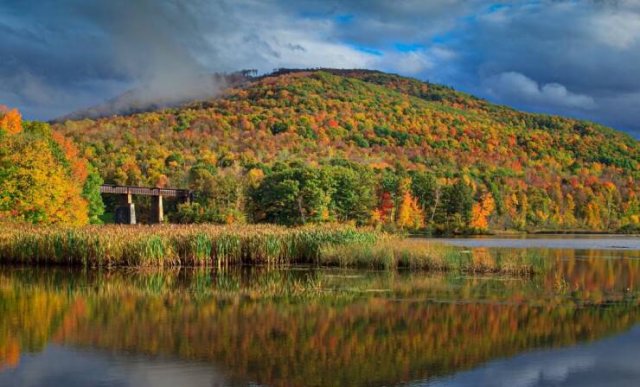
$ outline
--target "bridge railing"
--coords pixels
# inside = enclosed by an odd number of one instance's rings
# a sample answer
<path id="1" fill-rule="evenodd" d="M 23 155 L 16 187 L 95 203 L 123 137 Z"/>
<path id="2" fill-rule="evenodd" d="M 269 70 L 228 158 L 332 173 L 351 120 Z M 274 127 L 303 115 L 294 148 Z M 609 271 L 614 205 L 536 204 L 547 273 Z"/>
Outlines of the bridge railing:
<path id="1" fill-rule="evenodd" d="M 188 198 L 192 196 L 192 191 L 185 189 L 163 188 L 138 187 L 136 186 L 122 186 L 105 184 L 100 187 L 100 193 L 111 194 L 154 196 Z"/>

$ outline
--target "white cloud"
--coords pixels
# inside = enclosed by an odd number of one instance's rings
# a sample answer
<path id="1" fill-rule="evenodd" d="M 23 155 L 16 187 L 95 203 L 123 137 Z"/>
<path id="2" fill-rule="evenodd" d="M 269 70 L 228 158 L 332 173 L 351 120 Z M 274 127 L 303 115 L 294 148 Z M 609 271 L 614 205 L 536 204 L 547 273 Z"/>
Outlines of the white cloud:
<path id="1" fill-rule="evenodd" d="M 208 37 L 209 42 L 221 52 L 227 53 L 216 61 L 216 66 L 230 71 L 253 66 L 264 73 L 278 67 L 328 67 L 359 68 L 371 66 L 376 56 L 358 50 L 345 44 L 328 41 L 323 36 L 329 27 L 325 23 L 319 22 L 304 22 L 304 26 L 287 23 L 271 19 L 263 23 L 257 20 L 250 23 L 251 27 L 238 33 L 222 36 L 215 34 Z"/>
<path id="2" fill-rule="evenodd" d="M 622 12 L 618 10 L 614 12 L 604 12 L 594 15 L 592 20 L 590 20 L 590 27 L 591 31 L 597 40 L 602 44 L 607 45 L 622 50 L 630 49 L 637 45 L 640 41 L 640 15 L 630 12 Z"/>
<path id="3" fill-rule="evenodd" d="M 389 53 L 378 59 L 375 67 L 408 75 L 417 75 L 431 69 L 435 66 L 434 60 L 428 56 L 425 52 L 412 51 L 412 52 L 397 53 L 393 52 Z"/>
<path id="4" fill-rule="evenodd" d="M 593 98 L 589 96 L 570 92 L 565 86 L 557 83 L 551 83 L 540 85 L 535 81 L 520 73 L 516 72 L 504 72 L 488 78 L 485 82 L 488 93 L 500 99 L 507 100 L 516 100 L 521 103 L 550 107 L 578 108 L 579 109 L 592 109 L 597 106 Z"/>

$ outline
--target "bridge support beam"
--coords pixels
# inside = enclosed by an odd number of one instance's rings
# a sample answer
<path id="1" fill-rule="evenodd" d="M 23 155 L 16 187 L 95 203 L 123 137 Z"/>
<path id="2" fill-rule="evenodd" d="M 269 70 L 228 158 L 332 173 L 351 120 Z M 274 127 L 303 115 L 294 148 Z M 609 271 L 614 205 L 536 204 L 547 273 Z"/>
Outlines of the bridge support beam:
<path id="1" fill-rule="evenodd" d="M 129 224 L 136 225 L 136 220 L 135 205 L 133 202 L 131 192 L 126 194 L 122 195 L 122 203 L 116 210 L 116 223 L 121 224 Z"/>
<path id="2" fill-rule="evenodd" d="M 162 194 L 157 196 L 152 197 L 152 222 L 155 223 L 163 223 L 164 219 L 163 202 L 163 198 Z"/>

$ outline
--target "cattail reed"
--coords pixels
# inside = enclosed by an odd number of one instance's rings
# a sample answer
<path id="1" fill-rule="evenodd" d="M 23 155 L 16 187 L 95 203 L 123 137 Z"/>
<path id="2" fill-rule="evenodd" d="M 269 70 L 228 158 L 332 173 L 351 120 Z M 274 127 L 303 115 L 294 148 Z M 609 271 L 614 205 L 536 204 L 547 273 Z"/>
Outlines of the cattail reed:
<path id="1" fill-rule="evenodd" d="M 406 269 L 440 271 L 489 272 L 519 274 L 531 274 L 545 269 L 544 259 L 527 253 L 489 254 L 485 250 L 469 251 L 435 242 L 407 239 L 364 228 L 342 225 L 321 225 L 292 228 L 270 225 L 221 226 L 216 225 L 96 226 L 69 228 L 0 224 L 0 263 L 73 265 L 89 267 L 108 266 L 159 267 L 193 266 L 222 268 L 234 265 L 262 265 L 271 266 L 297 264 L 384 269 Z"/>
<path id="2" fill-rule="evenodd" d="M 343 226 L 330 225 L 293 228 L 268 225 L 234 226 L 200 225 L 120 226 L 92 226 L 80 228 L 66 228 L 0 224 L 0 262 L 9 263 L 75 265 L 88 266 L 225 266 L 243 264 L 263 264 L 267 265 L 309 263 L 315 262 L 319 256 L 319 249 L 323 246 L 335 244 L 359 242 L 375 243 L 380 234 L 372 230 Z"/>

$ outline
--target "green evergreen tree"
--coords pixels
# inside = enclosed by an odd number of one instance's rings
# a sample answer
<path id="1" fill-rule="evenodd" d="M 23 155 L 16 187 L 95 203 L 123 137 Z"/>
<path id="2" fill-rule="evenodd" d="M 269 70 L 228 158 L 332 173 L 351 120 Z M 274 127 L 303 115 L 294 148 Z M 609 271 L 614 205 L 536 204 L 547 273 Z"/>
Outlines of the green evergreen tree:
<path id="1" fill-rule="evenodd" d="M 82 195 L 88 203 L 88 210 L 89 222 L 92 224 L 102 224 L 101 216 L 105 213 L 105 206 L 100 193 L 100 187 L 103 183 L 103 181 L 95 167 L 89 165 L 88 169 L 89 171 L 87 178 L 83 187 Z"/>

